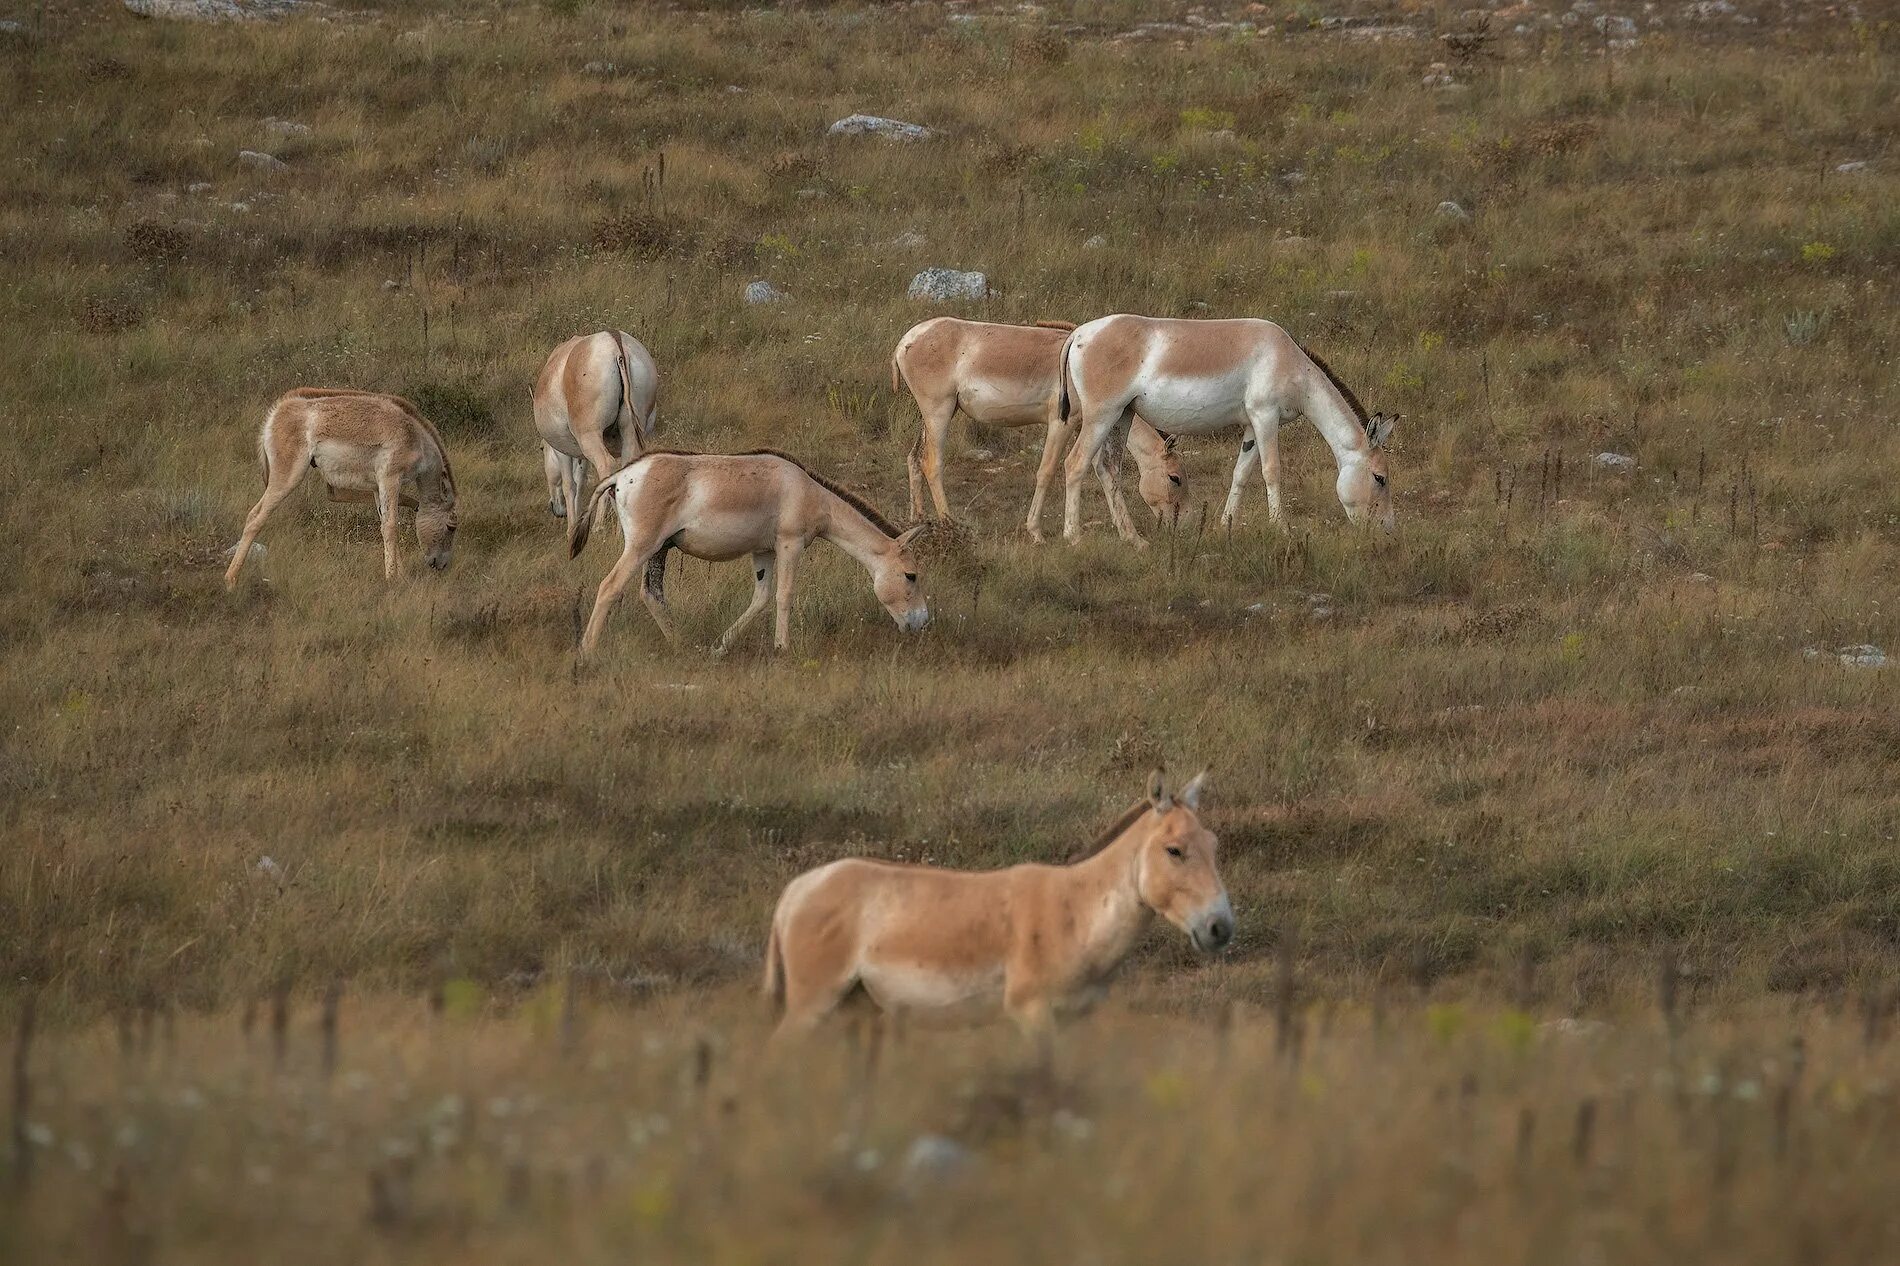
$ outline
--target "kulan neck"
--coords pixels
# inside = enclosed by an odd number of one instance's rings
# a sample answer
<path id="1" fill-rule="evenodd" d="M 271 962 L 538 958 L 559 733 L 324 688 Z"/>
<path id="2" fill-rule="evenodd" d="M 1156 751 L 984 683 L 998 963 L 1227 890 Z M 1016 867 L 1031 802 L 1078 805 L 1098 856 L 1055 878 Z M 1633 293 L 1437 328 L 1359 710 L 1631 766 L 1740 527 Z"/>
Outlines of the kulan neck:
<path id="1" fill-rule="evenodd" d="M 1307 358 L 1304 412 L 1333 452 L 1337 467 L 1343 468 L 1350 462 L 1365 462 L 1370 456 L 1370 445 L 1362 421 L 1343 393 L 1326 372 Z"/>

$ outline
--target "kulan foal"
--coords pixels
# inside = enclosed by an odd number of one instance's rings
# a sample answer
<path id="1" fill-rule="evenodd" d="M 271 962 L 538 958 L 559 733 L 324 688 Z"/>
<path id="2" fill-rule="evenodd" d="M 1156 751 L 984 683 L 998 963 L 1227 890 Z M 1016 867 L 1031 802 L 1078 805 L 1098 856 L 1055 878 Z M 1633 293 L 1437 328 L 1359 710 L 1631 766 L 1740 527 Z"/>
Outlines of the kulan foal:
<path id="1" fill-rule="evenodd" d="M 259 434 L 258 451 L 265 484 L 263 495 L 251 510 L 225 576 L 227 588 L 232 588 L 266 519 L 312 468 L 323 478 L 333 501 L 374 501 L 381 521 L 386 579 L 393 579 L 401 573 L 397 543 L 399 506 L 414 507 L 417 536 L 429 566 L 438 571 L 448 566 L 457 528 L 457 495 L 446 449 L 437 430 L 411 402 L 396 396 L 342 389 L 297 388 L 283 396 L 269 409 Z"/>
<path id="2" fill-rule="evenodd" d="M 752 603 L 720 638 L 715 654 L 722 655 L 776 593 L 775 650 L 788 650 L 792 594 L 798 562 L 806 548 L 821 536 L 839 546 L 869 571 L 877 599 L 904 631 L 921 629 L 930 616 L 918 585 L 918 565 L 908 546 L 923 526 L 899 533 L 863 500 L 773 449 L 734 455 L 647 452 L 603 482 L 573 528 L 569 557 L 578 556 L 589 538 L 597 504 L 604 500 L 617 511 L 624 544 L 621 557 L 602 582 L 579 648 L 583 659 L 594 654 L 611 608 L 635 574 L 644 572 L 643 600 L 669 642 L 678 640 L 664 610 L 664 564 L 669 549 L 716 562 L 750 556 L 756 580 Z"/>
<path id="3" fill-rule="evenodd" d="M 1057 1012 L 1090 1003 L 1157 913 L 1182 930 L 1203 953 L 1222 950 L 1233 936 L 1234 918 L 1216 863 L 1217 840 L 1198 817 L 1204 778 L 1199 775 L 1171 796 L 1157 770 L 1147 793 L 1100 839 L 1093 854 L 1071 866 L 1020 865 L 1001 870 L 967 872 L 854 858 L 833 862 L 792 879 L 775 908 L 766 954 L 764 992 L 784 1006 L 776 1040 L 809 1029 L 859 988 L 884 1010 L 1001 1006 L 1028 1034 L 1046 1043 Z"/>

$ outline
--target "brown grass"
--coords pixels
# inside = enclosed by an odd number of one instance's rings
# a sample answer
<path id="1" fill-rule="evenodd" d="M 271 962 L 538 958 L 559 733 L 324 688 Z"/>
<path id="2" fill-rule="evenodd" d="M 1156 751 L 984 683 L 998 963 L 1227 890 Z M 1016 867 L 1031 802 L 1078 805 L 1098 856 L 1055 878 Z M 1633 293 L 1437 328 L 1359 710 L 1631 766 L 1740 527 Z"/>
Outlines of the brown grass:
<path id="1" fill-rule="evenodd" d="M 1843 667 L 1837 647 L 1900 644 L 1894 292 L 1900 250 L 1889 29 L 1807 9 L 1701 24 L 1666 4 L 1635 47 L 1609 51 L 1591 23 L 1495 20 L 1482 57 L 1447 57 L 1457 13 L 1346 6 L 1417 27 L 1412 40 L 1331 33 L 1302 5 L 1239 13 L 1267 33 L 1145 27 L 1217 17 L 1146 0 L 953 20 L 938 6 L 635 12 L 598 4 L 390 9 L 221 28 L 138 21 L 114 6 L 53 5 L 1 48 L 0 516 L 14 561 L 0 595 L 0 1011 L 40 997 L 49 1120 L 96 1161 L 42 1165 L 51 1200 L 1 1249 L 41 1256 L 103 1207 L 156 1211 L 159 1242 L 202 1257 L 220 1235 L 263 1256 L 324 1255 L 288 1208 L 398 1254 L 361 1220 L 380 1139 L 413 1139 L 438 1095 L 542 1096 L 586 1145 L 525 1136 L 531 1212 L 510 1214 L 507 1127 L 434 1185 L 422 1248 L 452 1257 L 478 1227 L 508 1256 L 832 1257 L 896 1252 L 888 1182 L 830 1154 L 845 1073 L 812 1059 L 813 1098 L 783 1117 L 742 1095 L 743 1128 L 677 1130 L 651 1172 L 599 1136 L 674 1093 L 676 1045 L 624 1083 L 613 1072 L 688 1013 L 743 1067 L 751 1030 L 724 1010 L 755 978 L 766 910 L 790 874 L 845 852 L 981 866 L 1066 855 L 1112 817 L 1157 758 L 1181 773 L 1206 764 L 1241 935 L 1220 965 L 1157 933 L 1120 987 L 1125 1006 L 1064 1075 L 1101 1119 L 1091 1159 L 1003 1138 L 945 1254 L 1159 1258 L 1212 1222 L 1212 1256 L 1358 1260 L 1458 1255 L 1872 1259 L 1893 1230 L 1861 1152 L 1888 1111 L 1832 1010 L 1889 987 L 1900 929 L 1894 670 Z M 1142 557 L 1114 542 L 1092 491 L 1087 542 L 1036 549 L 1017 534 L 1040 436 L 953 441 L 951 499 L 969 524 L 925 544 L 933 627 L 900 638 L 848 559 L 820 550 L 807 563 L 789 657 L 755 637 L 718 665 L 702 651 L 745 602 L 746 574 L 687 561 L 667 586 L 688 648 L 667 650 L 635 606 L 615 618 L 596 671 L 576 671 L 572 641 L 607 555 L 569 565 L 543 505 L 525 387 L 559 339 L 610 324 L 637 333 L 661 365 L 662 443 L 701 450 L 783 447 L 894 512 L 917 418 L 888 388 L 889 348 L 927 309 L 902 297 L 924 265 L 983 268 L 999 293 L 969 314 L 1020 322 L 1121 311 L 1270 315 L 1325 356 L 1370 408 L 1405 414 L 1393 455 L 1401 534 L 1369 541 L 1339 522 L 1325 450 L 1304 427 L 1286 433 L 1288 530 L 1270 530 L 1256 482 L 1233 534 L 1215 528 L 1232 446 L 1188 444 L 1189 512 Z M 1627 1013 L 1669 955 L 1712 1020 L 1707 1059 L 1753 1059 L 1798 1029 L 1850 1098 L 1802 1082 L 1812 1165 L 1798 1183 L 1752 1148 L 1711 1195 L 1721 1111 L 1658 1091 L 1653 1038 L 1552 1062 L 1372 1044 L 1368 1000 L 1400 988 L 1487 1026 L 1531 962 L 1538 1017 Z M 455 567 L 382 586 L 371 515 L 300 495 L 269 525 L 256 580 L 227 598 L 218 575 L 257 487 L 254 430 L 267 402 L 293 384 L 354 385 L 415 398 L 445 433 L 465 504 Z M 290 1082 L 288 1125 L 268 1123 L 276 1085 L 231 1044 L 235 1010 L 292 980 L 307 994 L 346 978 L 389 1045 L 350 1044 L 365 1092 Z M 1315 1009 L 1358 1017 L 1303 1064 L 1326 1088 L 1310 1099 L 1250 1046 L 1215 1068 L 1219 1015 L 1271 998 L 1286 943 Z M 188 1077 L 240 1121 L 134 1163 L 121 1201 L 109 1139 L 67 1123 L 170 1101 Z M 609 981 L 599 1067 L 570 1086 L 531 1033 L 548 984 L 576 970 Z M 939 1116 L 991 1035 L 955 1039 L 889 1107 L 882 1157 Z M 95 1024 L 153 1003 L 180 1016 L 177 1063 L 116 1073 Z M 491 999 L 480 1032 L 436 1042 L 403 1002 L 446 975 Z M 827 123 L 861 109 L 939 128 L 922 146 L 826 138 Z M 1614 1166 L 1571 1167 L 1568 1121 L 1593 1092 Z M 237 1200 L 252 1128 L 275 1131 L 256 1223 Z M 1514 1187 L 1505 1142 L 1530 1106 L 1539 1181 Z M 1132 1107 L 1169 1068 L 1190 1087 L 1173 1115 Z M 573 1198 L 590 1155 L 609 1157 L 599 1197 Z M 238 149 L 271 150 L 288 171 L 241 167 Z M 790 298 L 748 308 L 754 277 Z M 1461 87 L 1421 82 L 1444 59 Z"/>

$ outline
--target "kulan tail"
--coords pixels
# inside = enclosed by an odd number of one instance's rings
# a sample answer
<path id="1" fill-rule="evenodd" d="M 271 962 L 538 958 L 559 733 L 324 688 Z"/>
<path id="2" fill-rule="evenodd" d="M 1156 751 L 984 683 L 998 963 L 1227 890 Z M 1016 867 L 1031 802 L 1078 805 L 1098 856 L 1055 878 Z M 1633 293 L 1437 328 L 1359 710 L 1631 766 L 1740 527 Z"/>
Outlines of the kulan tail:
<path id="1" fill-rule="evenodd" d="M 1074 393 L 1071 360 L 1075 336 L 1073 330 L 1063 344 L 1060 362 L 1060 384 L 1057 415 L 1059 420 L 1066 423 L 1070 418 L 1073 409 Z"/>
<path id="2" fill-rule="evenodd" d="M 618 331 L 610 331 L 614 349 L 615 360 L 622 390 L 620 406 L 616 414 L 622 428 L 622 435 L 631 439 L 630 447 L 637 451 L 640 447 L 643 420 L 636 414 L 631 390 L 630 369 L 622 334 Z"/>
<path id="3" fill-rule="evenodd" d="M 588 542 L 599 503 L 604 496 L 611 501 L 616 485 L 611 475 L 598 483 L 577 521 L 570 519 L 569 528 L 569 559 L 577 558 Z"/>

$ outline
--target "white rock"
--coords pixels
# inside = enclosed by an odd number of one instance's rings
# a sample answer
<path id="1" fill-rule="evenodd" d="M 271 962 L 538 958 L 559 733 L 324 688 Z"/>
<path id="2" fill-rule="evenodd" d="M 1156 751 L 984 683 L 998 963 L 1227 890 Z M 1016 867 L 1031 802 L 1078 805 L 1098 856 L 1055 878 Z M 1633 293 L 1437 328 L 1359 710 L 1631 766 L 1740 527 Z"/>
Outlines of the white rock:
<path id="1" fill-rule="evenodd" d="M 910 250 L 919 249 L 928 244 L 928 239 L 921 233 L 913 229 L 907 229 L 890 240 L 889 245 L 900 250 Z"/>
<path id="2" fill-rule="evenodd" d="M 265 120 L 265 130 L 271 136 L 281 138 L 306 138 L 312 135 L 312 128 L 306 123 L 272 117 Z"/>
<path id="3" fill-rule="evenodd" d="M 22 35 L 26 33 L 26 28 L 23 23 L 11 20 L 0 21 L 0 35 Z"/>
<path id="4" fill-rule="evenodd" d="M 1699 584 L 1709 584 L 1713 583 L 1714 579 L 1711 575 L 1698 571 L 1690 574 L 1687 579 L 1692 583 Z"/>
<path id="5" fill-rule="evenodd" d="M 615 73 L 617 68 L 614 62 L 599 60 L 587 62 L 583 67 L 583 73 L 599 76 L 609 76 Z"/>
<path id="6" fill-rule="evenodd" d="M 1834 170 L 1841 174 L 1857 174 L 1869 170 L 1870 163 L 1865 160 L 1850 160 L 1836 165 Z"/>
<path id="7" fill-rule="evenodd" d="M 1105 248 L 1108 243 L 1107 238 L 1103 235 L 1098 233 L 1091 236 L 1082 243 L 1083 249 L 1094 250 Z"/>
<path id="8" fill-rule="evenodd" d="M 1460 204 L 1452 200 L 1446 200 L 1437 205 L 1436 211 L 1438 215 L 1458 221 L 1466 221 L 1470 218 L 1469 214 Z"/>
<path id="9" fill-rule="evenodd" d="M 935 134 L 932 129 L 921 125 L 874 115 L 854 114 L 830 124 L 828 134 L 836 136 L 851 136 L 873 134 L 896 140 L 911 142 L 928 139 Z"/>
<path id="10" fill-rule="evenodd" d="M 1606 451 L 1595 455 L 1594 462 L 1598 467 L 1606 469 L 1625 472 L 1634 470 L 1637 464 L 1636 459 L 1627 455 Z"/>
<path id="11" fill-rule="evenodd" d="M 1638 33 L 1637 23 L 1630 18 L 1618 15 L 1605 14 L 1594 18 L 1593 25 L 1596 31 L 1608 37 L 1619 38 L 1632 38 Z"/>
<path id="12" fill-rule="evenodd" d="M 239 161 L 255 169 L 274 172 L 287 170 L 288 164 L 270 154 L 252 150 L 239 150 L 238 155 Z"/>
<path id="13" fill-rule="evenodd" d="M 1880 647 L 1869 644 L 1841 647 L 1837 653 L 1840 662 L 1844 667 L 1857 668 L 1882 668 L 1888 663 L 1888 657 Z"/>
<path id="14" fill-rule="evenodd" d="M 977 1158 L 968 1148 L 944 1136 L 926 1133 L 916 1138 L 906 1152 L 903 1164 L 906 1185 L 913 1187 L 939 1185 L 961 1178 L 974 1168 Z"/>
<path id="15" fill-rule="evenodd" d="M 988 279 L 984 273 L 936 267 L 923 270 L 914 276 L 907 293 L 909 298 L 915 300 L 941 301 L 983 299 L 989 294 Z"/>
<path id="16" fill-rule="evenodd" d="M 187 193 L 193 195 L 202 194 L 208 192 L 214 188 L 213 182 L 192 182 L 187 187 Z"/>
<path id="17" fill-rule="evenodd" d="M 303 0 L 180 0 L 123 0 L 124 7 L 137 16 L 203 22 L 228 22 L 276 18 L 303 6 Z"/>
<path id="18" fill-rule="evenodd" d="M 754 280 L 745 287 L 744 299 L 747 304 L 756 305 L 775 304 L 783 301 L 787 296 L 770 282 L 765 280 Z"/>
<path id="19" fill-rule="evenodd" d="M 262 563 L 268 551 L 262 542 L 253 542 L 246 556 L 248 563 Z M 235 557 L 237 546 L 233 546 L 224 551 L 224 559 L 229 560 Z"/>
<path id="20" fill-rule="evenodd" d="M 260 874 L 273 879 L 280 878 L 282 874 L 281 868 L 271 856 L 265 855 L 260 858 L 256 865 L 256 870 Z"/>

